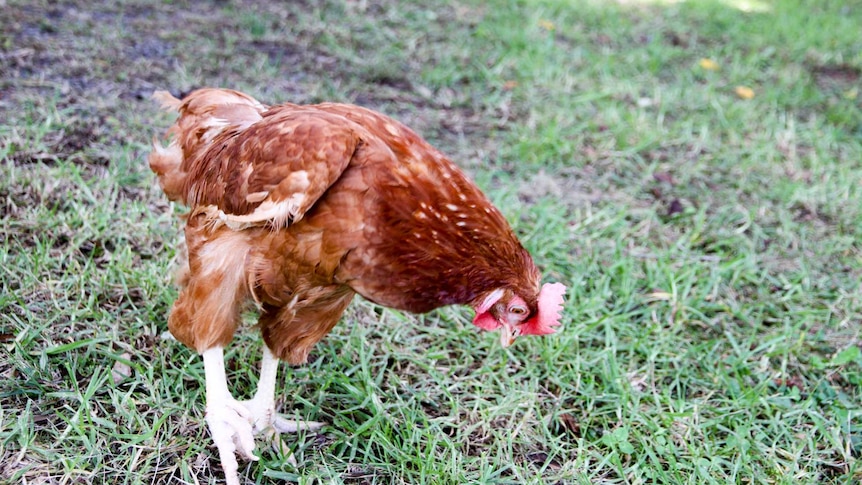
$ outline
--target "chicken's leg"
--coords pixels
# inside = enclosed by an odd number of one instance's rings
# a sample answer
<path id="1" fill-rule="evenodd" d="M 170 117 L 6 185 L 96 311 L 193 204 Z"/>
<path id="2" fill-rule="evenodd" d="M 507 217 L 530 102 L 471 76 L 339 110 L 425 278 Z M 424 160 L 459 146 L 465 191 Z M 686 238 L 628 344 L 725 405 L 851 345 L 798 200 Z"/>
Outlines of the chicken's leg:
<path id="1" fill-rule="evenodd" d="M 261 366 L 261 373 L 258 388 L 253 399 L 246 401 L 238 401 L 233 398 L 228 389 L 224 366 L 223 348 L 214 347 L 202 353 L 204 363 L 206 380 L 206 420 L 215 444 L 218 449 L 227 485 L 239 485 L 238 468 L 235 452 L 252 461 L 259 460 L 253 453 L 255 446 L 254 435 L 264 431 L 272 430 L 279 433 L 294 432 L 298 430 L 316 430 L 323 426 L 323 423 L 290 421 L 276 414 L 274 410 L 275 397 L 274 393 L 278 362 L 274 355 L 265 346 Z"/>
<path id="2" fill-rule="evenodd" d="M 301 430 L 317 430 L 325 424 L 311 421 L 305 422 L 289 420 L 275 413 L 275 385 L 279 360 L 272 353 L 268 347 L 264 345 L 260 376 L 257 390 L 253 398 L 247 401 L 241 401 L 250 412 L 255 434 L 272 428 L 279 433 L 291 433 Z"/>
<path id="3" fill-rule="evenodd" d="M 251 422 L 251 415 L 248 409 L 233 398 L 228 389 L 224 365 L 223 349 L 219 347 L 214 347 L 205 351 L 201 354 L 204 362 L 206 383 L 206 420 L 214 442 L 218 449 L 227 485 L 239 485 L 238 468 L 235 452 L 239 453 L 249 460 L 256 461 L 258 458 L 252 454 L 255 446 Z"/>

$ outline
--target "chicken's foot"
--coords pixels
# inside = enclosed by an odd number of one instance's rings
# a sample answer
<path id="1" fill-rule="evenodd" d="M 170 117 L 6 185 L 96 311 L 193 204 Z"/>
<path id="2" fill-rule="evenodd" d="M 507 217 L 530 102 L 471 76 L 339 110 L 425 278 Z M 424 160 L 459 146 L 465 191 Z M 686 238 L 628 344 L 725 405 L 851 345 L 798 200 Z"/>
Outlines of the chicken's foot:
<path id="1" fill-rule="evenodd" d="M 239 485 L 238 466 L 235 454 L 239 454 L 248 460 L 257 461 L 258 457 L 253 454 L 255 448 L 254 435 L 264 433 L 269 437 L 273 437 L 278 433 L 295 432 L 299 430 L 317 430 L 325 423 L 292 421 L 275 413 L 275 382 L 277 373 L 278 361 L 268 348 L 264 347 L 264 353 L 261 365 L 261 374 L 257 391 L 251 400 L 239 401 L 233 398 L 228 388 L 224 365 L 223 348 L 214 347 L 202 353 L 206 377 L 206 420 L 215 444 L 218 449 L 227 485 Z M 273 446 L 280 447 L 280 440 L 273 440 Z M 290 454 L 287 459 L 295 463 Z"/>
<path id="2" fill-rule="evenodd" d="M 279 361 L 265 345 L 264 345 L 260 376 L 257 390 L 253 398 L 247 401 L 241 401 L 251 413 L 253 427 L 256 435 L 262 432 L 273 433 L 293 433 L 301 430 L 306 431 L 313 431 L 322 427 L 325 423 L 310 421 L 308 422 L 289 420 L 275 412 L 275 388 L 278 365 Z M 273 443 L 274 448 L 278 443 Z"/>

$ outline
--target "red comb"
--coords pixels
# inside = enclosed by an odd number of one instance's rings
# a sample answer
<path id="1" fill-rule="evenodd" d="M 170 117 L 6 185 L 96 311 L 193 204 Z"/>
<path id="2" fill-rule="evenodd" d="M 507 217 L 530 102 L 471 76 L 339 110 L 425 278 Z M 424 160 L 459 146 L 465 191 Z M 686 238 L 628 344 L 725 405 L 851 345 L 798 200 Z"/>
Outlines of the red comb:
<path id="1" fill-rule="evenodd" d="M 538 297 L 538 310 L 536 315 L 521 326 L 521 335 L 547 335 L 555 332 L 555 327 L 561 324 L 560 320 L 563 307 L 563 295 L 565 294 L 566 288 L 562 283 L 546 283 L 542 288 Z"/>

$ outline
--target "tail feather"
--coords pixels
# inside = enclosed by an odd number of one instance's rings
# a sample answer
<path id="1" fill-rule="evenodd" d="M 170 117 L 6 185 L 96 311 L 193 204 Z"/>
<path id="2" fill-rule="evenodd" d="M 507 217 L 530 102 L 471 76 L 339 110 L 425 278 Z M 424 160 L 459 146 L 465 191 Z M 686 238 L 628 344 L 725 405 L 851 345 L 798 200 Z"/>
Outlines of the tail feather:
<path id="1" fill-rule="evenodd" d="M 183 188 L 185 180 L 185 171 L 181 169 L 183 158 L 182 150 L 175 139 L 165 148 L 157 139 L 153 139 L 153 149 L 148 158 L 149 165 L 152 171 L 157 175 L 161 188 L 170 200 L 186 202 L 183 192 Z"/>
<path id="2" fill-rule="evenodd" d="M 203 154 L 214 137 L 227 130 L 243 130 L 261 119 L 261 114 L 269 108 L 247 95 L 233 90 L 205 88 L 192 92 L 181 101 L 166 91 L 156 91 L 153 96 L 165 110 L 179 112 L 179 118 L 168 130 L 166 134 L 169 144 L 165 146 L 155 140 L 148 160 L 151 170 L 157 175 L 162 189 L 171 200 L 187 203 L 189 197 L 186 193 L 188 168 L 195 158 Z"/>
<path id="3" fill-rule="evenodd" d="M 163 110 L 168 111 L 178 111 L 182 101 L 172 95 L 167 91 L 161 90 L 153 92 L 152 98 L 160 103 Z"/>

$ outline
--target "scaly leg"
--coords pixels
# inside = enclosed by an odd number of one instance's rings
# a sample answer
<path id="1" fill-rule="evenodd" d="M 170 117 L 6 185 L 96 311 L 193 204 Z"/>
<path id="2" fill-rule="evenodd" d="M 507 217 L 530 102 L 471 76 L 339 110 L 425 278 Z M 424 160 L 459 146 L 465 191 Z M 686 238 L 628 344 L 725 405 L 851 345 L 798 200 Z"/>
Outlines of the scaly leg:
<path id="1" fill-rule="evenodd" d="M 305 422 L 289 420 L 275 413 L 275 386 L 279 361 L 266 346 L 264 346 L 260 375 L 257 391 L 251 400 L 241 402 L 249 411 L 253 419 L 252 423 L 256 434 L 272 428 L 279 433 L 292 433 L 300 430 L 311 431 L 319 429 L 325 423 L 315 422 Z"/>
<path id="2" fill-rule="evenodd" d="M 238 464 L 236 459 L 235 452 L 239 453 L 249 460 L 255 461 L 259 459 L 251 453 L 255 446 L 250 412 L 244 406 L 233 398 L 228 389 L 224 365 L 223 349 L 219 347 L 214 347 L 205 351 L 201 354 L 204 362 L 206 382 L 206 420 L 214 442 L 218 449 L 227 485 L 240 485 L 238 474 Z"/>
<path id="3" fill-rule="evenodd" d="M 252 461 L 259 460 L 253 453 L 255 446 L 254 435 L 262 432 L 271 430 L 280 433 L 319 429 L 325 423 L 291 421 L 277 415 L 274 410 L 275 398 L 275 385 L 278 361 L 268 348 L 264 347 L 260 378 L 257 391 L 252 399 L 247 401 L 238 401 L 233 398 L 228 389 L 224 366 L 224 356 L 222 347 L 214 347 L 202 353 L 204 363 L 206 380 L 206 420 L 215 444 L 218 449 L 227 485 L 239 485 L 238 468 L 235 452 Z"/>

